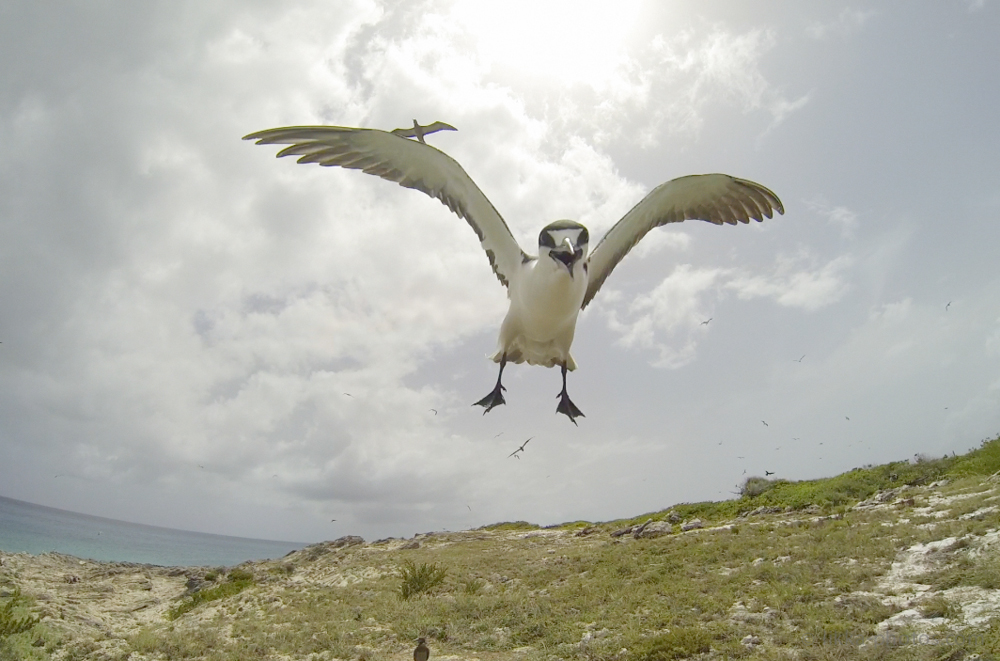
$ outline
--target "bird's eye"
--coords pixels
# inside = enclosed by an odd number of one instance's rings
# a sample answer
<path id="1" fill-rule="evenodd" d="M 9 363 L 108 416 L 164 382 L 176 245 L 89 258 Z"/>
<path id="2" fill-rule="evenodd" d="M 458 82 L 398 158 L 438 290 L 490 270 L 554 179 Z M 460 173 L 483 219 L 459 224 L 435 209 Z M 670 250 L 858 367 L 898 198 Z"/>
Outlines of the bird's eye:
<path id="1" fill-rule="evenodd" d="M 542 230 L 539 236 L 539 246 L 542 246 L 550 248 L 555 248 L 555 240 L 553 236 L 546 230 Z"/>

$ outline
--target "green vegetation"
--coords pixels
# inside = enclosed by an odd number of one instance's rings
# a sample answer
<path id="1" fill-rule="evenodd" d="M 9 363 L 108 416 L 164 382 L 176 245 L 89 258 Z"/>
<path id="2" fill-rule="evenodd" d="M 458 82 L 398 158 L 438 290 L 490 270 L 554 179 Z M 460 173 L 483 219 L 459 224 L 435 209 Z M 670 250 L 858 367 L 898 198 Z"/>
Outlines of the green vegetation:
<path id="1" fill-rule="evenodd" d="M 0 607 L 0 643 L 8 637 L 29 631 L 40 621 L 35 617 L 29 614 L 18 615 L 24 610 L 25 600 L 19 589 L 15 589 L 8 599 L 6 604 Z"/>
<path id="2" fill-rule="evenodd" d="M 1000 648 L 1000 616 L 968 628 L 959 594 L 941 592 L 961 585 L 1000 590 L 1000 562 L 995 553 L 979 552 L 984 535 L 1000 529 L 1000 478 L 1000 437 L 964 456 L 862 467 L 828 479 L 796 482 L 758 478 L 740 497 L 725 502 L 685 503 L 632 519 L 599 523 L 576 522 L 543 528 L 522 522 L 504 523 L 460 533 L 439 533 L 421 538 L 417 549 L 398 542 L 342 546 L 318 555 L 307 549 L 279 560 L 232 571 L 184 599 L 162 619 L 116 640 L 80 640 L 59 650 L 60 659 L 231 661 L 235 659 L 385 659 L 407 657 L 417 637 L 426 637 L 433 656 L 529 661 L 641 661 L 750 659 L 754 661 L 859 659 L 865 661 L 924 661 L 995 656 Z M 884 583 L 891 565 L 906 548 L 950 538 L 953 543 L 935 546 L 925 572 L 905 579 L 928 587 L 919 591 Z M 652 519 L 670 522 L 670 533 L 650 538 L 609 534 Z M 939 618 L 922 629 L 910 624 L 885 632 L 879 624 L 910 607 L 926 618 Z M 680 524 L 697 517 L 706 528 L 683 533 Z M 880 507 L 851 507 L 881 491 Z M 195 610 L 209 600 L 214 608 Z"/>
<path id="3" fill-rule="evenodd" d="M 424 563 L 417 565 L 411 561 L 406 561 L 400 571 L 401 582 L 400 589 L 400 596 L 403 600 L 407 600 L 412 596 L 422 593 L 429 592 L 443 583 L 447 573 L 446 569 L 434 563 Z"/>
<path id="4" fill-rule="evenodd" d="M 237 568 L 230 571 L 226 581 L 214 587 L 197 591 L 168 612 L 168 618 L 172 620 L 177 618 L 204 603 L 224 599 L 235 595 L 255 584 L 253 574 L 245 570 Z"/>
<path id="5" fill-rule="evenodd" d="M 641 642 L 633 652 L 633 658 L 639 661 L 667 661 L 675 659 L 684 659 L 695 655 L 710 652 L 713 640 L 710 634 L 703 627 L 681 627 Z"/>

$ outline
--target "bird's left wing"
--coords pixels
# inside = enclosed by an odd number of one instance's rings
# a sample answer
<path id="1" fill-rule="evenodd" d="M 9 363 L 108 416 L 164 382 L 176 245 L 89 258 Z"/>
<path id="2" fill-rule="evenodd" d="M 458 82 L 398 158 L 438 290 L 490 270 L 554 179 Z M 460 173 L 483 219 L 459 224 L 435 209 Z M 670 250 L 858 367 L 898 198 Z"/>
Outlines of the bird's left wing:
<path id="1" fill-rule="evenodd" d="M 452 211 L 466 220 L 477 234 L 498 279 L 506 286 L 514 272 L 528 257 L 520 248 L 503 219 L 471 178 L 453 158 L 431 146 L 379 130 L 328 126 L 303 126 L 268 129 L 247 135 L 244 140 L 256 140 L 258 144 L 284 144 L 291 145 L 278 152 L 277 156 L 299 156 L 298 162 L 356 169 L 422 192 L 440 201 Z"/>
<path id="2" fill-rule="evenodd" d="M 783 204 L 773 192 L 757 183 L 723 174 L 707 174 L 686 176 L 668 181 L 654 189 L 607 232 L 588 259 L 588 287 L 581 307 L 585 308 L 594 297 L 610 273 L 631 249 L 653 228 L 669 223 L 692 219 L 700 219 L 716 224 L 748 223 L 750 219 L 761 221 L 772 216 L 774 210 L 783 215 Z"/>

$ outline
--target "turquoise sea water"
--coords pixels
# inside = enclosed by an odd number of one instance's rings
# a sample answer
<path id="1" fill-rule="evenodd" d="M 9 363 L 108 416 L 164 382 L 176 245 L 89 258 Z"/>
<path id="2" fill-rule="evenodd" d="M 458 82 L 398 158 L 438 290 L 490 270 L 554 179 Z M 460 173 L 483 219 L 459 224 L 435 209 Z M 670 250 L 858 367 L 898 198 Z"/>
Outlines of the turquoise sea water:
<path id="1" fill-rule="evenodd" d="M 276 559 L 307 545 L 302 543 L 261 540 L 193 532 L 131 523 L 60 510 L 0 496 L 0 551 L 37 554 L 54 551 L 86 559 L 140 563 L 167 566 L 232 566 L 248 560 Z"/>

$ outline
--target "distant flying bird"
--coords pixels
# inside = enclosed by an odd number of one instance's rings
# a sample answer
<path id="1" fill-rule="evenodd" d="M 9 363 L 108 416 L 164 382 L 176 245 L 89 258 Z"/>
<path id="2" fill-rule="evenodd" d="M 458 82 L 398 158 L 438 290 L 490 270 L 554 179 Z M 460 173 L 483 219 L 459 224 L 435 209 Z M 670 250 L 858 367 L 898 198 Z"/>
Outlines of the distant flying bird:
<path id="1" fill-rule="evenodd" d="M 765 476 L 769 476 L 774 474 L 774 472 L 766 471 L 765 469 Z"/>
<path id="2" fill-rule="evenodd" d="M 424 135 L 444 130 L 451 131 L 458 131 L 455 127 L 440 121 L 436 121 L 431 124 L 424 126 L 419 125 L 417 120 L 413 119 L 413 128 L 401 128 L 392 130 L 390 133 L 394 135 L 406 138 L 416 137 L 419 142 L 425 144 Z"/>
<path id="3" fill-rule="evenodd" d="M 701 325 L 708 325 L 713 319 L 714 318 L 710 318 L 706 320 L 702 322 L 701 321 Z"/>
<path id="4" fill-rule="evenodd" d="M 800 364 L 806 355 L 804 354 L 803 356 L 796 360 L 793 360 L 793 362 L 800 362 Z"/>
<path id="5" fill-rule="evenodd" d="M 426 646 L 424 638 L 418 638 L 417 647 L 414 649 L 413 656 L 414 661 L 428 661 L 430 655 L 429 648 Z"/>
<path id="6" fill-rule="evenodd" d="M 695 218 L 719 225 L 759 221 L 785 211 L 778 197 L 770 190 L 754 182 L 722 174 L 690 175 L 657 186 L 606 233 L 588 256 L 589 232 L 581 223 L 559 219 L 544 227 L 538 235 L 538 256 L 527 254 L 518 244 L 504 220 L 463 168 L 451 157 L 429 145 L 404 138 L 410 129 L 392 131 L 328 126 L 303 126 L 267 129 L 243 137 L 261 144 L 287 144 L 277 156 L 298 156 L 298 162 L 357 169 L 433 196 L 466 221 L 475 231 L 499 281 L 508 288 L 509 309 L 500 329 L 497 351 L 489 357 L 500 366 L 494 390 L 476 403 L 487 411 L 505 403 L 502 375 L 507 362 L 561 368 L 562 384 L 556 411 L 565 415 L 574 423 L 585 414 L 568 398 L 565 375 L 578 367 L 570 352 L 578 315 L 593 299 L 611 272 L 630 250 L 654 227 Z M 418 140 L 428 129 L 413 129 Z"/>
<path id="7" fill-rule="evenodd" d="M 428 410 L 432 411 L 436 416 L 438 413 L 438 411 L 436 409 L 432 408 Z"/>
<path id="8" fill-rule="evenodd" d="M 948 310 L 951 304 L 950 300 L 946 305 L 945 308 L 946 312 Z"/>
<path id="9" fill-rule="evenodd" d="M 518 453 L 522 452 L 527 444 L 533 437 L 528 438 L 523 444 L 508 456 L 508 458 L 513 456 L 519 458 Z"/>
<path id="10" fill-rule="evenodd" d="M 850 421 L 850 418 L 847 416 L 845 416 L 845 419 L 848 421 Z"/>
<path id="11" fill-rule="evenodd" d="M 346 392 L 342 393 L 346 396 L 354 398 L 353 397 L 353 395 L 349 393 Z"/>
<path id="12" fill-rule="evenodd" d="M 766 421 L 762 420 L 761 422 L 765 425 L 763 426 L 769 426 L 767 422 L 766 424 Z"/>

